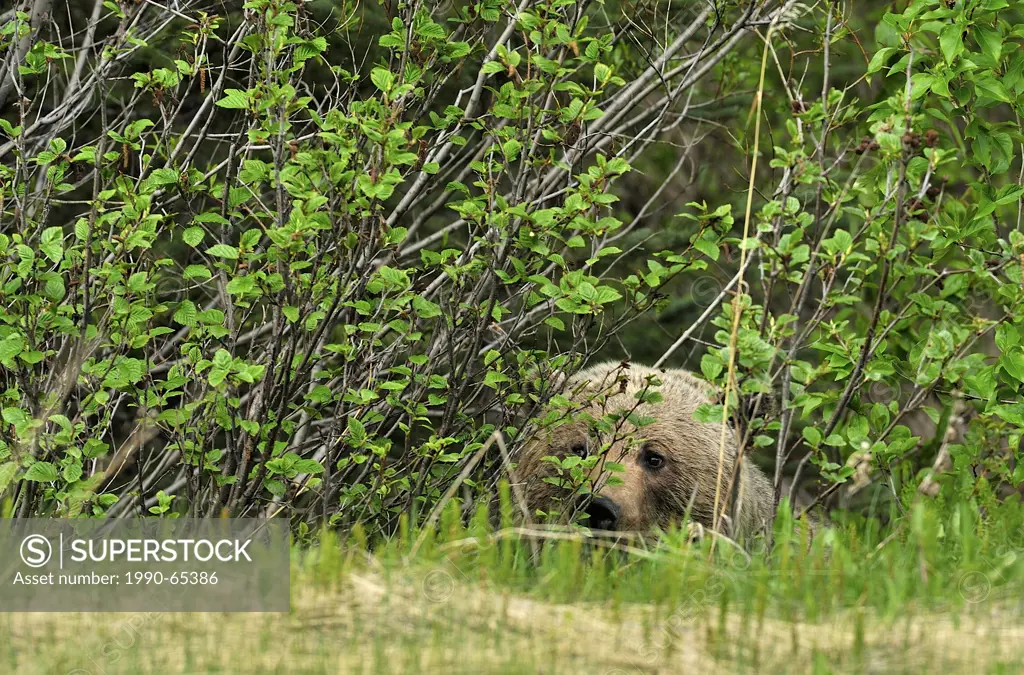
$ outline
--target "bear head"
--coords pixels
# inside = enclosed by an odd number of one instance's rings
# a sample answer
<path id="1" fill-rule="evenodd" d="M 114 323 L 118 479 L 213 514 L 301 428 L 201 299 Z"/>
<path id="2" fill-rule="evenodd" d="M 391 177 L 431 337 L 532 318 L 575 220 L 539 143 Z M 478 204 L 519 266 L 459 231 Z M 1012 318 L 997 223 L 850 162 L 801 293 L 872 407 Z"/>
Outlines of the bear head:
<path id="1" fill-rule="evenodd" d="M 562 397 L 554 399 L 535 423 L 536 428 L 522 450 L 515 476 L 529 512 L 560 513 L 567 517 L 587 515 L 583 523 L 594 529 L 643 532 L 678 524 L 686 517 L 710 529 L 715 521 L 715 506 L 717 502 L 720 528 L 733 536 L 748 536 L 766 528 L 772 520 L 773 496 L 770 481 L 744 456 L 737 472 L 735 431 L 718 423 L 697 421 L 693 416 L 699 406 L 715 401 L 714 388 L 685 370 L 652 368 L 622 363 L 604 363 L 587 369 L 561 383 Z M 574 472 L 589 482 L 590 490 L 566 489 Z"/>

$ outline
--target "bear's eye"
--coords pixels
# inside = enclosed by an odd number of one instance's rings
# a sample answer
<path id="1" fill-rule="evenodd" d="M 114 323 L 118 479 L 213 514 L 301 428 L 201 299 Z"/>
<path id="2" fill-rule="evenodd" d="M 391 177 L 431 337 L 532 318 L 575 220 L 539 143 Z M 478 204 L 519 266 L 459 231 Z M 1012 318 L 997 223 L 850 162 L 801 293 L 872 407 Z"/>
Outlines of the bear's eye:
<path id="1" fill-rule="evenodd" d="M 581 458 L 586 458 L 588 454 L 588 448 L 586 442 L 581 442 L 573 445 L 570 449 L 570 453 L 577 456 Z"/>
<path id="2" fill-rule="evenodd" d="M 641 461 L 644 467 L 650 470 L 656 470 L 660 469 L 664 466 L 665 462 L 664 456 L 654 451 L 647 447 L 642 450 Z"/>

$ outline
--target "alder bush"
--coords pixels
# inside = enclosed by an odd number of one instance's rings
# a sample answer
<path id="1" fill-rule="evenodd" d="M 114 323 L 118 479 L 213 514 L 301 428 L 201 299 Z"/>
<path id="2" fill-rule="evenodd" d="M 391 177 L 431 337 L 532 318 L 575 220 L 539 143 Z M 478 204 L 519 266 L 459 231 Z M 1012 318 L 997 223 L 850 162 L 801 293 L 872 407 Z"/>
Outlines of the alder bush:
<path id="1" fill-rule="evenodd" d="M 925 493 L 984 501 L 1005 498 L 1024 477 L 1016 460 L 1024 411 L 1016 396 L 1024 376 L 1020 302 L 1022 261 L 1019 102 L 1024 83 L 1022 3 L 1015 0 L 917 1 L 867 27 L 841 3 L 719 1 L 673 5 L 543 0 L 456 2 L 142 2 L 39 0 L 0 16 L 0 379 L 0 491 L 5 513 L 21 516 L 266 515 L 388 533 L 405 513 L 419 522 L 459 490 L 469 499 L 493 496 L 557 378 L 646 335 L 630 333 L 694 284 L 717 277 L 720 291 L 673 331 L 658 363 L 680 365 L 682 344 L 699 347 L 688 364 L 725 392 L 724 405 L 700 410 L 707 420 L 733 419 L 745 452 L 773 468 L 776 499 L 814 478 L 821 502 L 846 504 L 859 491 L 883 497 L 897 512 Z M 658 208 L 691 188 L 690 165 L 714 187 L 675 214 Z M 564 466 L 582 492 L 586 461 Z"/>

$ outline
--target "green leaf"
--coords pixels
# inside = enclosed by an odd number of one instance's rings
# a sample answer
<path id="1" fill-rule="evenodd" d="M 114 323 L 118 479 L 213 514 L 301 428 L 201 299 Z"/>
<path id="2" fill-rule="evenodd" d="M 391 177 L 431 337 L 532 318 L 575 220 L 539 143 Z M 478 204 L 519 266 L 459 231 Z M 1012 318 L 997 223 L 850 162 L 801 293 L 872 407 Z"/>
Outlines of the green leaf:
<path id="1" fill-rule="evenodd" d="M 172 318 L 174 322 L 187 326 L 191 326 L 196 325 L 198 313 L 197 309 L 193 302 L 189 300 L 185 300 L 180 303 Z"/>
<path id="2" fill-rule="evenodd" d="M 63 256 L 63 231 L 61 227 L 50 227 L 42 232 L 40 244 L 40 250 L 53 262 L 60 262 Z"/>
<path id="3" fill-rule="evenodd" d="M 496 370 L 489 370 L 485 375 L 483 384 L 494 389 L 499 389 L 498 385 L 503 382 L 508 382 L 509 380 L 508 376 L 501 372 Z"/>
<path id="4" fill-rule="evenodd" d="M 65 466 L 62 472 L 63 477 L 66 482 L 71 483 L 77 482 L 81 477 L 83 473 L 82 465 L 78 464 L 70 464 Z"/>
<path id="5" fill-rule="evenodd" d="M 1015 350 L 1011 352 L 1005 353 L 1000 357 L 1000 364 L 1007 373 L 1016 380 L 1020 382 L 1024 382 L 1024 351 Z"/>
<path id="6" fill-rule="evenodd" d="M 318 474 L 324 472 L 324 467 L 317 461 L 310 459 L 300 459 L 293 464 L 293 468 L 300 473 L 311 474 Z"/>
<path id="7" fill-rule="evenodd" d="M 19 356 L 20 359 L 27 364 L 34 365 L 42 361 L 44 357 L 43 352 L 36 350 L 29 351 L 23 351 Z"/>
<path id="8" fill-rule="evenodd" d="M 0 363 L 5 363 L 10 367 L 10 360 L 20 354 L 24 346 L 24 339 L 20 333 L 11 333 L 4 339 L 0 341 Z"/>
<path id="9" fill-rule="evenodd" d="M 194 226 L 184 230 L 182 234 L 182 240 L 188 245 L 192 247 L 197 247 L 200 242 L 204 239 L 205 232 L 202 227 Z"/>
<path id="10" fill-rule="evenodd" d="M 374 68 L 371 72 L 371 80 L 376 87 L 383 92 L 388 93 L 394 86 L 394 75 L 388 70 L 384 68 Z"/>
<path id="11" fill-rule="evenodd" d="M 720 254 L 720 250 L 716 243 L 702 238 L 697 238 L 693 243 L 695 248 L 699 251 L 713 260 L 717 261 Z"/>
<path id="12" fill-rule="evenodd" d="M 49 273 L 49 275 L 46 279 L 44 285 L 44 292 L 46 296 L 54 300 L 59 300 L 63 298 L 66 292 L 62 277 L 54 273 Z"/>
<path id="13" fill-rule="evenodd" d="M 0 415 L 5 422 L 12 425 L 17 426 L 26 424 L 30 419 L 23 409 L 15 407 L 9 407 L 3 409 Z"/>
<path id="14" fill-rule="evenodd" d="M 24 480 L 36 482 L 55 482 L 58 478 L 58 473 L 57 469 L 52 463 L 43 461 L 38 461 L 29 468 L 24 477 Z"/>
<path id="15" fill-rule="evenodd" d="M 876 52 L 872 57 L 867 70 L 868 75 L 880 70 L 886 63 L 888 59 L 896 50 L 894 47 L 884 47 Z"/>
<path id="16" fill-rule="evenodd" d="M 0 464 L 0 495 L 11 482 L 16 474 L 18 466 L 16 462 L 10 461 Z"/>
<path id="17" fill-rule="evenodd" d="M 1000 352 L 1006 353 L 1021 343 L 1021 336 L 1016 327 L 1009 323 L 1002 323 L 997 326 L 995 334 L 995 343 Z"/>
<path id="18" fill-rule="evenodd" d="M 249 109 L 249 97 L 246 91 L 235 89 L 226 89 L 224 97 L 215 103 L 219 107 L 229 109 Z"/>
<path id="19" fill-rule="evenodd" d="M 911 78 L 911 97 L 915 100 L 926 95 L 935 79 L 934 76 L 928 73 L 916 73 Z"/>
<path id="20" fill-rule="evenodd" d="M 177 183 L 179 179 L 179 172 L 167 167 L 154 170 L 149 178 L 150 182 L 154 185 L 159 185 L 159 186 Z"/>
<path id="21" fill-rule="evenodd" d="M 242 295 L 253 292 L 255 288 L 255 279 L 250 275 L 244 275 L 233 278 L 226 286 L 226 290 L 229 294 L 236 295 Z"/>
<path id="22" fill-rule="evenodd" d="M 235 260 L 238 259 L 239 255 L 237 248 L 226 244 L 217 244 L 207 249 L 206 254 L 211 256 Z"/>
<path id="23" fill-rule="evenodd" d="M 218 349 L 215 353 L 213 360 L 214 366 L 225 369 L 229 368 L 232 362 L 231 354 L 226 349 Z"/>
<path id="24" fill-rule="evenodd" d="M 981 47 L 984 54 L 988 56 L 995 64 L 999 63 L 1003 46 L 1003 38 L 998 29 L 982 25 L 980 21 L 971 27 L 973 35 Z"/>
<path id="25" fill-rule="evenodd" d="M 213 223 L 222 225 L 226 225 L 230 224 L 228 220 L 217 213 L 212 211 L 202 213 L 196 216 L 193 220 L 198 223 Z"/>
<path id="26" fill-rule="evenodd" d="M 596 304 L 602 305 L 622 299 L 622 294 L 610 287 L 606 286 L 602 286 L 597 289 L 596 297 L 595 300 Z"/>
<path id="27" fill-rule="evenodd" d="M 825 439 L 825 444 L 830 446 L 837 447 L 842 447 L 846 445 L 846 441 L 839 433 L 834 433 Z"/>
<path id="28" fill-rule="evenodd" d="M 349 433 L 350 441 L 359 442 L 365 441 L 367 436 L 365 428 L 359 419 L 351 415 L 347 420 L 347 429 Z"/>
<path id="29" fill-rule="evenodd" d="M 1004 85 L 990 75 L 979 75 L 975 80 L 975 86 L 979 93 L 983 94 L 1000 102 L 1008 103 L 1012 100 Z"/>
<path id="30" fill-rule="evenodd" d="M 940 34 L 940 46 L 945 60 L 947 64 L 951 64 L 963 50 L 962 28 L 958 23 L 953 23 L 944 27 Z"/>
<path id="31" fill-rule="evenodd" d="M 1019 427 L 1024 428 L 1024 404 L 1020 403 L 999 405 L 992 409 L 992 412 L 1004 420 Z"/>
<path id="32" fill-rule="evenodd" d="M 210 385 L 215 387 L 220 385 L 226 378 L 229 372 L 226 368 L 212 368 L 208 376 L 208 381 Z"/>
<path id="33" fill-rule="evenodd" d="M 153 311 L 143 306 L 134 306 L 130 311 L 128 319 L 129 323 L 135 324 L 147 321 L 153 316 Z"/>
<path id="34" fill-rule="evenodd" d="M 205 280 L 211 278 L 212 274 L 208 268 L 200 265 L 190 265 L 185 268 L 182 275 L 184 279 L 191 279 L 196 278 Z"/>
<path id="35" fill-rule="evenodd" d="M 30 247 L 20 243 L 16 247 L 17 254 L 20 261 L 17 266 L 17 272 L 20 277 L 24 278 L 31 272 L 35 259 L 35 251 Z"/>
<path id="36" fill-rule="evenodd" d="M 413 297 L 412 304 L 415 311 L 422 318 L 433 318 L 441 315 L 442 313 L 440 306 L 418 295 Z"/>

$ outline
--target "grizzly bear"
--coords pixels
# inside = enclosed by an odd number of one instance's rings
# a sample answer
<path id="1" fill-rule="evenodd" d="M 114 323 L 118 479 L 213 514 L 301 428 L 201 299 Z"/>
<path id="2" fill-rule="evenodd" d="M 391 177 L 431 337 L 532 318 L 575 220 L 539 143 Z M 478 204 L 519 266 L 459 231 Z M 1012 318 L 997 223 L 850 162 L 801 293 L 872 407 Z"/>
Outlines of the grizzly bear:
<path id="1" fill-rule="evenodd" d="M 572 514 L 580 504 L 588 517 L 580 520 L 591 529 L 644 532 L 681 523 L 685 516 L 707 528 L 712 528 L 717 494 L 719 530 L 741 539 L 764 531 L 773 521 L 773 489 L 767 477 L 744 455 L 734 479 L 737 450 L 734 430 L 726 429 L 722 453 L 722 424 L 695 421 L 694 412 L 702 404 L 713 402 L 714 391 L 709 385 L 683 369 L 658 370 L 634 364 L 605 363 L 588 368 L 564 382 L 561 388 L 572 408 L 549 404 L 545 416 L 537 419 L 538 427 L 523 448 L 516 471 L 519 491 L 531 515 L 539 512 Z M 592 483 L 592 495 L 572 494 L 565 486 L 566 469 L 557 467 L 552 458 L 562 461 L 571 457 L 568 465 L 587 467 L 581 471 Z M 598 455 L 592 465 L 582 460 Z"/>

